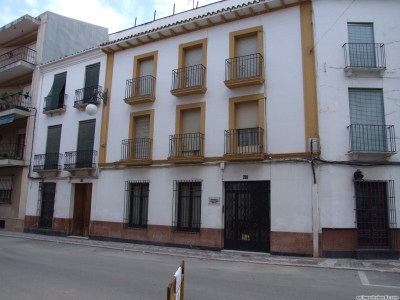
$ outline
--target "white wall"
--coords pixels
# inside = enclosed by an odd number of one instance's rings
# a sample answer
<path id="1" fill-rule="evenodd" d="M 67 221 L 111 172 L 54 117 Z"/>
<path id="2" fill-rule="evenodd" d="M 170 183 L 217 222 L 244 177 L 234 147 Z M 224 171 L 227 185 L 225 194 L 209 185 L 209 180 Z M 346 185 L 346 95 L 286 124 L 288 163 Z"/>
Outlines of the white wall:
<path id="1" fill-rule="evenodd" d="M 110 115 L 107 156 L 107 162 L 119 161 L 121 157 L 120 149 L 121 141 L 128 138 L 129 122 L 129 113 L 151 109 L 155 110 L 153 153 L 153 160 L 168 158 L 169 135 L 175 134 L 175 117 L 176 105 L 206 101 L 205 157 L 222 156 L 224 153 L 224 130 L 229 129 L 229 98 L 261 93 L 265 93 L 266 98 L 266 153 L 285 153 L 305 151 L 304 138 L 305 134 L 303 84 L 299 6 L 288 9 L 202 30 L 115 53 Z M 264 86 L 247 87 L 231 90 L 224 85 L 225 75 L 225 59 L 229 58 L 229 32 L 253 27 L 263 25 L 264 35 L 264 49 L 266 82 Z M 207 61 L 207 92 L 203 95 L 176 97 L 171 94 L 172 70 L 178 68 L 178 44 L 208 38 Z M 132 79 L 134 56 L 150 52 L 158 50 L 156 102 L 131 106 L 124 103 L 126 79 Z"/>

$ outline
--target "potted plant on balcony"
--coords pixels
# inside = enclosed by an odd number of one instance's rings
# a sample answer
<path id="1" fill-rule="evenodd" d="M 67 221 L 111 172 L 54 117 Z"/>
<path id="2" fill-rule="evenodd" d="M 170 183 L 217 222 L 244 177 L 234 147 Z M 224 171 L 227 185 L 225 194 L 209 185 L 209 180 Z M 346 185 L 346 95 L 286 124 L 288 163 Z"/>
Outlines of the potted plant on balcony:
<path id="1" fill-rule="evenodd" d="M 21 95 L 22 95 L 23 92 L 21 88 L 16 94 Z"/>
<path id="2" fill-rule="evenodd" d="M 29 96 L 29 91 L 26 91 L 24 94 L 24 97 L 26 100 Z"/>

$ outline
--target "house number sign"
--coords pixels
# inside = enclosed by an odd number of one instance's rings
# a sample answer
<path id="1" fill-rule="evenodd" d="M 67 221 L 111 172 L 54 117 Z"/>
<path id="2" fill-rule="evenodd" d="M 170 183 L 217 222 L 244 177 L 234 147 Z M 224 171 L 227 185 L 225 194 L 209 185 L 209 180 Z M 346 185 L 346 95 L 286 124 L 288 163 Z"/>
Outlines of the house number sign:
<path id="1" fill-rule="evenodd" d="M 209 205 L 214 205 L 219 206 L 220 204 L 220 198 L 218 197 L 209 197 Z"/>

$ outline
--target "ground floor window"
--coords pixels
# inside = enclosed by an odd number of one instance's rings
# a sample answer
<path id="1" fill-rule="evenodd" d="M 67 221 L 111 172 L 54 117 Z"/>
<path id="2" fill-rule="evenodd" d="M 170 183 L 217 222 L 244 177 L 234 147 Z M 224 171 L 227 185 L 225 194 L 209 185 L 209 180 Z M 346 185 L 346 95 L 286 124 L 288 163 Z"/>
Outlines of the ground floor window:
<path id="1" fill-rule="evenodd" d="M 149 183 L 148 181 L 127 181 L 125 185 L 125 223 L 128 227 L 139 228 L 147 228 L 148 214 Z"/>
<path id="2" fill-rule="evenodd" d="M 56 182 L 40 182 L 39 185 L 39 206 L 38 204 L 40 218 L 39 227 L 46 229 L 50 229 L 52 228 L 54 208 L 54 204 L 56 188 Z"/>
<path id="3" fill-rule="evenodd" d="M 175 189 L 174 192 L 175 203 L 174 208 L 175 209 L 174 216 L 174 225 L 177 231 L 196 232 L 200 232 L 201 222 L 201 183 L 200 179 L 195 181 L 175 181 L 174 184 Z"/>
<path id="4" fill-rule="evenodd" d="M 0 176 L 0 203 L 5 203 L 10 204 L 11 202 L 11 198 L 13 187 L 13 176 Z"/>
<path id="5" fill-rule="evenodd" d="M 357 236 L 358 248 L 391 248 L 395 246 L 396 242 L 396 230 L 397 226 L 396 221 L 396 216 L 394 190 L 394 181 L 362 181 L 355 181 L 356 212 L 357 232 Z"/>

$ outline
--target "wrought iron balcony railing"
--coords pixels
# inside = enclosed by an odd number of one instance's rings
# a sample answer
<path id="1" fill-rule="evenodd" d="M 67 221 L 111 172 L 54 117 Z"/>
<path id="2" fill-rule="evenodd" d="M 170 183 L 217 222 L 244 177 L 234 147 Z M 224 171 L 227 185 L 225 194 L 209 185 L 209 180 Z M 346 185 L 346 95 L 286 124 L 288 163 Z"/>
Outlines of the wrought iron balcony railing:
<path id="1" fill-rule="evenodd" d="M 200 65 L 196 65 L 178 69 L 172 70 L 172 84 L 171 91 L 182 89 L 197 87 L 205 87 L 205 79 L 206 69 L 203 65 L 199 64 Z"/>
<path id="2" fill-rule="evenodd" d="M 133 98 L 147 96 L 154 96 L 154 92 L 156 80 L 153 76 L 149 75 L 147 76 L 146 76 L 130 79 L 126 81 L 125 98 Z"/>
<path id="3" fill-rule="evenodd" d="M 51 95 L 44 98 L 44 102 L 43 113 L 59 109 L 65 109 L 66 107 L 65 102 L 68 97 L 68 95 L 66 94 L 61 94 L 53 96 Z"/>
<path id="4" fill-rule="evenodd" d="M 17 94 L 12 94 L 4 96 L 0 98 L 0 111 L 8 110 L 11 109 L 16 108 L 25 110 L 29 110 L 28 109 L 30 105 L 30 96 L 28 96 L 16 93 Z"/>
<path id="5" fill-rule="evenodd" d="M 263 77 L 263 56 L 258 53 L 249 55 L 226 59 L 225 68 L 225 81 L 233 80 L 249 78 L 254 77 Z"/>
<path id="6" fill-rule="evenodd" d="M 152 143 L 152 139 L 148 138 L 137 138 L 133 139 L 130 139 L 122 140 L 121 151 L 121 160 L 149 160 L 151 156 Z"/>
<path id="7" fill-rule="evenodd" d="M 61 170 L 61 163 L 63 156 L 63 154 L 57 153 L 48 153 L 44 154 L 34 155 L 34 160 L 33 169 L 34 171 L 53 170 Z"/>
<path id="8" fill-rule="evenodd" d="M 345 68 L 373 68 L 384 69 L 386 68 L 385 45 L 381 43 L 345 43 L 343 46 L 344 50 L 345 64 Z"/>
<path id="9" fill-rule="evenodd" d="M 225 141 L 224 154 L 261 154 L 265 151 L 263 149 L 264 141 L 264 130 L 258 126 L 254 128 L 234 129 L 229 130 L 225 130 Z"/>
<path id="10" fill-rule="evenodd" d="M 25 145 L 21 144 L 11 143 L 0 143 L 0 159 L 10 159 L 23 160 L 24 158 Z"/>
<path id="11" fill-rule="evenodd" d="M 353 124 L 348 126 L 349 130 L 349 136 L 350 152 L 396 152 L 396 147 L 394 125 L 371 125 L 357 124 Z"/>
<path id="12" fill-rule="evenodd" d="M 102 95 L 102 87 L 97 85 L 96 86 L 92 86 L 83 88 L 81 89 L 77 89 L 75 92 L 75 96 L 74 107 L 86 104 L 96 104 L 100 103 Z"/>
<path id="13" fill-rule="evenodd" d="M 0 68 L 4 67 L 8 65 L 16 62 L 21 60 L 27 62 L 31 64 L 35 64 L 36 51 L 26 47 L 22 46 L 20 47 L 15 49 L 4 54 L 0 55 Z"/>
<path id="14" fill-rule="evenodd" d="M 65 170 L 74 169 L 95 169 L 96 167 L 96 163 L 97 151 L 93 150 L 81 150 L 79 151 L 65 152 L 64 163 L 64 168 Z"/>
<path id="15" fill-rule="evenodd" d="M 204 157 L 203 149 L 204 139 L 204 134 L 200 133 L 187 133 L 185 134 L 180 134 L 170 135 L 169 140 L 169 158 L 192 157 Z"/>

